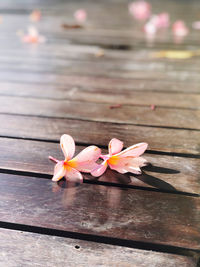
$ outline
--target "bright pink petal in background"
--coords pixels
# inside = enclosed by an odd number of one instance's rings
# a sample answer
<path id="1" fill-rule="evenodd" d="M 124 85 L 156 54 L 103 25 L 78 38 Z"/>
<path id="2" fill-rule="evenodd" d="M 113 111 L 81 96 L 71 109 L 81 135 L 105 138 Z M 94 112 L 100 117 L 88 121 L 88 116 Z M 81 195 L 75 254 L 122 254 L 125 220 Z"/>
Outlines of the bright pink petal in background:
<path id="1" fill-rule="evenodd" d="M 142 1 L 136 1 L 129 4 L 128 9 L 129 7 L 129 12 L 135 19 L 140 20 L 145 20 L 149 18 L 151 14 L 151 7 L 150 3 L 140 0 Z"/>
<path id="2" fill-rule="evenodd" d="M 108 145 L 109 150 L 109 154 L 112 155 L 116 154 L 120 152 L 121 152 L 121 151 L 123 147 L 123 141 L 122 143 L 119 139 L 113 138 L 109 143 L 109 147 Z"/>
<path id="3" fill-rule="evenodd" d="M 83 9 L 78 9 L 80 10 L 76 10 L 74 14 L 75 19 L 79 22 L 81 23 L 85 22 L 87 18 L 87 14 L 85 10 Z"/>
<path id="4" fill-rule="evenodd" d="M 182 37 L 186 36 L 189 32 L 189 30 L 185 24 L 184 21 L 179 20 L 175 22 L 172 27 L 173 34 L 177 36 Z"/>
<path id="5" fill-rule="evenodd" d="M 65 160 L 70 160 L 73 156 L 75 152 L 75 144 L 74 139 L 69 135 L 65 134 L 61 136 L 60 141 L 60 145 L 63 152 L 65 156 Z"/>

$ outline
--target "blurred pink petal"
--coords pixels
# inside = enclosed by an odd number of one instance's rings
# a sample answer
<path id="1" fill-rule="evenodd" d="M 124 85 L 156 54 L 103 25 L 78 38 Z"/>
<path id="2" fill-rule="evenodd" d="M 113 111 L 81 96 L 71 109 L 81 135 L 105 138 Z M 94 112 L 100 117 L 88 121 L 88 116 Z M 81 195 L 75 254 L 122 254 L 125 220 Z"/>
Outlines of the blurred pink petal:
<path id="1" fill-rule="evenodd" d="M 149 21 L 145 24 L 144 29 L 145 33 L 150 34 L 148 35 L 153 35 L 160 29 L 169 27 L 170 22 L 169 15 L 168 13 L 160 13 L 162 14 L 154 15 L 152 16 Z"/>
<path id="2" fill-rule="evenodd" d="M 97 166 L 96 162 L 99 158 L 102 150 L 95 146 L 89 146 L 80 152 L 71 162 L 74 162 L 77 170 L 84 172 L 91 172 Z"/>
<path id="3" fill-rule="evenodd" d="M 75 11 L 74 16 L 76 20 L 80 23 L 82 23 L 86 21 L 87 15 L 86 11 L 83 9 L 79 9 Z"/>
<path id="4" fill-rule="evenodd" d="M 167 13 L 161 13 L 157 15 L 157 18 L 156 25 L 158 29 L 163 28 L 168 28 L 170 23 L 170 21 L 169 14 Z"/>
<path id="5" fill-rule="evenodd" d="M 63 176 L 65 176 L 66 171 L 64 167 L 64 161 L 59 161 L 55 166 L 54 171 L 54 175 L 52 179 L 52 180 L 56 182 L 60 180 L 60 178 L 61 180 Z"/>
<path id="6" fill-rule="evenodd" d="M 47 39 L 43 36 L 39 35 L 39 34 L 36 28 L 32 26 L 28 28 L 28 34 L 27 34 L 22 37 L 22 41 L 28 43 L 44 43 L 46 40 Z"/>
<path id="7" fill-rule="evenodd" d="M 65 176 L 66 180 L 71 181 L 69 182 L 81 183 L 83 182 L 83 178 L 81 173 L 77 170 L 73 168 L 67 168 L 67 173 L 66 171 Z"/>
<path id="8" fill-rule="evenodd" d="M 91 175 L 96 176 L 94 177 L 99 177 L 100 176 L 106 171 L 108 164 L 107 165 L 107 160 L 105 160 L 105 161 L 97 166 L 92 170 Z"/>
<path id="9" fill-rule="evenodd" d="M 198 30 L 200 30 L 200 21 L 196 21 L 192 23 L 192 28 Z"/>
<path id="10" fill-rule="evenodd" d="M 140 0 L 138 1 L 137 1 L 130 3 L 128 7 L 129 11 L 129 12 L 135 19 L 140 20 L 145 20 L 149 18 L 151 14 L 151 7 L 150 3 L 149 3 L 145 1 Z"/>
<path id="11" fill-rule="evenodd" d="M 30 15 L 30 19 L 32 22 L 36 22 L 40 21 L 41 17 L 41 11 L 39 10 L 34 10 Z"/>
<path id="12" fill-rule="evenodd" d="M 119 140 L 115 138 L 113 138 L 109 143 L 109 147 L 108 145 L 109 150 L 109 154 L 112 155 L 119 153 L 122 149 L 123 147 L 123 142 L 122 142 Z"/>
<path id="13" fill-rule="evenodd" d="M 66 160 L 68 161 L 68 160 L 72 159 L 73 155 L 74 157 L 75 149 L 75 144 L 74 139 L 69 135 L 65 134 L 61 136 L 60 141 L 60 145 Z"/>
<path id="14" fill-rule="evenodd" d="M 184 21 L 179 20 L 177 21 L 173 24 L 172 29 L 174 35 L 179 37 L 183 37 L 187 35 L 189 31 L 189 30 L 185 24 Z"/>
<path id="15" fill-rule="evenodd" d="M 152 36 L 156 34 L 157 30 L 157 28 L 155 24 L 152 22 L 151 21 L 147 22 L 144 26 L 144 32 L 148 35 Z"/>

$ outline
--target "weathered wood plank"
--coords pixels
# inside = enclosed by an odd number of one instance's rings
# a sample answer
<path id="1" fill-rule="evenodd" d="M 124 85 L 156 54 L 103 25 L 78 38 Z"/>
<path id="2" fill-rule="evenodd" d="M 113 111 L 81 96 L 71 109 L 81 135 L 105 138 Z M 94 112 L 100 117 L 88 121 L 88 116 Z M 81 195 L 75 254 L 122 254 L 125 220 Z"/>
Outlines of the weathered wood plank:
<path id="1" fill-rule="evenodd" d="M 69 86 L 77 86 L 91 88 L 97 88 L 97 84 L 99 89 L 109 89 L 132 90 L 158 92 L 174 92 L 195 93 L 200 93 L 200 87 L 199 83 L 187 82 L 187 80 L 184 82 L 176 82 L 169 80 L 164 81 L 155 79 L 145 79 L 117 78 L 95 76 L 64 74 L 66 75 L 56 75 L 52 74 L 50 75 L 43 73 L 44 74 L 36 73 L 18 73 L 10 71 L 4 72 L 2 71 L 0 74 L 0 80 L 3 85 L 6 83 L 26 83 L 33 84 L 37 84 L 42 87 L 47 86 L 60 86 L 64 87 Z"/>
<path id="2" fill-rule="evenodd" d="M 101 236 L 146 242 L 150 243 L 176 246 L 191 249 L 200 249 L 200 199 L 196 197 L 191 197 L 140 190 L 126 189 L 96 185 L 83 184 L 77 187 L 71 186 L 72 187 L 62 188 L 46 179 L 42 179 L 12 175 L 1 174 L 0 183 L 0 206 L 1 220 L 5 222 L 10 222 L 50 228 L 79 233 L 96 235 Z"/>
<path id="3" fill-rule="evenodd" d="M 86 120 L 107 122 L 120 123 L 124 123 L 142 125 L 169 127 L 195 129 L 200 129 L 199 121 L 200 119 L 200 110 L 191 110 L 163 108 L 159 107 L 153 111 L 148 107 L 131 106 L 125 105 L 118 109 L 110 109 L 109 104 L 100 104 L 85 102 L 62 100 L 52 100 L 40 99 L 17 97 L 10 97 L 0 96 L 0 112 L 2 113 L 40 116 L 57 117 L 70 118 Z"/>
<path id="4" fill-rule="evenodd" d="M 159 71 L 151 70 L 147 71 L 143 70 L 137 70 L 131 69 L 131 64 L 129 62 L 122 64 L 121 61 L 118 65 L 114 62 L 109 63 L 100 61 L 98 62 L 91 61 L 89 62 L 83 61 L 67 60 L 65 68 L 64 66 L 60 66 L 56 68 L 54 65 L 42 65 L 35 63 L 35 64 L 28 62 L 21 62 L 17 64 L 13 64 L 12 60 L 10 63 L 4 62 L 0 67 L 1 72 L 8 71 L 15 72 L 15 75 L 23 75 L 27 73 L 43 73 L 48 76 L 55 75 L 58 77 L 64 74 L 83 75 L 103 76 L 113 78 L 151 79 L 167 80 L 169 79 L 172 81 L 176 82 L 181 82 L 185 81 L 193 83 L 194 82 L 200 82 L 199 74 L 198 70 L 190 72 L 185 70 Z M 2 72 L 0 78 L 4 76 Z"/>
<path id="5" fill-rule="evenodd" d="M 124 144 L 127 146 L 143 141 L 149 144 L 148 150 L 152 150 L 165 152 L 186 153 L 198 155 L 200 154 L 200 132 L 198 131 L 175 129 L 160 128 L 144 126 L 137 126 L 131 125 L 100 122 L 95 122 L 76 120 L 53 118 L 38 117 L 20 116 L 0 114 L 1 129 L 0 134 L 1 136 L 25 138 L 53 141 L 59 141 L 60 137 L 63 133 L 67 133 L 73 136 L 77 142 L 84 144 L 94 144 L 102 146 L 107 146 L 108 142 L 114 137 L 123 140 Z M 166 140 L 170 140 L 170 142 L 166 142 Z"/>
<path id="6" fill-rule="evenodd" d="M 200 194 L 200 182 L 199 178 L 200 168 L 200 159 L 192 159 L 179 157 L 155 155 L 150 155 L 147 153 L 143 156 L 153 165 L 143 168 L 143 174 L 138 176 L 136 175 L 123 175 L 116 172 L 108 170 L 105 174 L 97 180 L 115 184 L 128 185 L 157 188 L 158 190 L 173 191 L 179 191 L 191 193 Z M 4 138 L 0 138 L 0 168 L 5 169 L 44 174 L 48 174 L 52 175 L 53 173 L 54 164 L 48 160 L 48 156 L 50 155 L 54 156 L 60 160 L 64 158 L 59 145 L 54 143 L 43 142 L 24 140 L 16 140 Z M 97 179 L 89 175 L 84 174 L 84 179 L 96 181 Z M 78 152 L 85 147 L 77 146 L 76 152 Z M 104 149 L 103 153 L 107 153 Z M 22 146 L 23 148 L 23 154 L 22 151 Z"/>
<path id="7" fill-rule="evenodd" d="M 1 249 L 0 265 L 9 267 L 18 266 L 42 266 L 53 267 L 57 266 L 61 267 L 70 266 L 68 267 L 77 266 L 98 266 L 129 267 L 133 266 L 142 267 L 152 266 L 159 267 L 164 265 L 170 267 L 177 267 L 181 266 L 186 267 L 196 267 L 196 259 L 189 257 L 143 250 L 129 248 L 98 243 L 59 237 L 24 232 L 4 229 L 0 229 L 0 251 Z"/>
<path id="8" fill-rule="evenodd" d="M 1 83 L 1 87 L 0 96 L 18 96 L 29 97 L 46 98 L 62 100 L 74 100 L 90 102 L 95 103 L 107 103 L 114 104 L 118 103 L 127 105 L 150 106 L 153 104 L 157 107 L 189 108 L 190 109 L 200 109 L 200 95 L 187 93 L 187 97 L 185 94 L 177 93 L 144 92 L 132 91 L 125 89 L 120 90 L 116 88 L 108 88 L 106 89 L 81 87 L 71 86 L 69 85 L 64 87 L 54 86 L 47 86 L 34 84 L 4 83 L 6 84 Z M 113 95 L 113 89 L 116 92 Z"/>

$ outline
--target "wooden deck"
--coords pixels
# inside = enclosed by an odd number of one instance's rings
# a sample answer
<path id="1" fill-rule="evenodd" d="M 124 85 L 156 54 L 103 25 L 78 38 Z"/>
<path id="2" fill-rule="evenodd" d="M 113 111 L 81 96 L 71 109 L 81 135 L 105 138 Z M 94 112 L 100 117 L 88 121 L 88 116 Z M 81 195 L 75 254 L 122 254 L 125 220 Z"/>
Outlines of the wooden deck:
<path id="1" fill-rule="evenodd" d="M 200 20 L 200 1 L 151 1 L 154 13 L 169 12 L 172 20 L 183 19 L 190 28 L 190 34 L 180 43 L 174 43 L 172 34 L 168 31 L 157 34 L 153 42 L 147 41 L 140 25 L 133 20 L 128 13 L 128 1 L 124 0 L 83 1 L 43 0 L 24 1 L 5 0 L 0 2 L 0 13 L 2 20 L 0 27 L 0 168 L 0 267 L 30 266 L 55 267 L 85 266 L 142 267 L 187 267 L 200 266 L 200 87 L 200 56 L 183 59 L 154 58 L 153 53 L 163 50 L 200 50 L 200 31 L 191 30 L 192 21 Z M 63 156 L 59 146 L 60 136 L 65 133 L 72 135 L 76 142 L 78 151 L 91 144 L 95 144 L 105 150 L 111 138 L 119 138 L 127 147 L 138 142 L 146 142 L 150 145 L 144 156 L 151 164 L 143 169 L 142 175 L 123 175 L 109 170 L 98 179 L 86 174 L 82 185 L 77 186 L 63 182 L 56 184 L 51 181 L 54 165 L 48 159 L 49 154 L 62 160 Z M 41 34 L 47 38 L 47 42 L 42 44 L 25 44 L 16 33 L 26 29 L 29 24 L 35 25 Z M 64 29 L 61 24 L 75 24 L 73 16 L 74 10 L 84 7 L 89 15 L 83 29 Z M 29 14 L 35 9 L 41 9 L 43 18 L 38 23 L 30 23 Z"/>

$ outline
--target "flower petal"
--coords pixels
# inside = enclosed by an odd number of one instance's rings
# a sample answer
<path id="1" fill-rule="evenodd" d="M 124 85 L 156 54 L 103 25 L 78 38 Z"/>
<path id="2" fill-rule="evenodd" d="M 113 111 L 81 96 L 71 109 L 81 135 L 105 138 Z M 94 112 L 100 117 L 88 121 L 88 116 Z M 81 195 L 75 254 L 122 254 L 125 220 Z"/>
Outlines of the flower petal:
<path id="1" fill-rule="evenodd" d="M 138 143 L 138 144 L 131 146 L 119 153 L 116 155 L 119 156 L 120 158 L 127 157 L 138 157 L 143 154 L 146 149 L 147 149 L 148 145 L 147 143 Z"/>
<path id="2" fill-rule="evenodd" d="M 108 145 L 109 150 L 109 154 L 112 155 L 116 154 L 120 152 L 121 152 L 121 151 L 123 147 L 123 141 L 122 143 L 119 139 L 113 138 L 109 143 L 109 147 Z"/>
<path id="3" fill-rule="evenodd" d="M 107 160 L 104 161 L 104 162 L 100 164 L 95 168 L 91 171 L 91 175 L 97 177 L 101 176 L 106 170 L 107 168 L 108 163 L 107 165 Z"/>
<path id="4" fill-rule="evenodd" d="M 75 164 L 75 168 L 79 171 L 86 172 L 90 172 L 96 167 L 97 167 L 96 161 L 99 159 L 101 153 L 101 149 L 96 146 L 89 146 L 80 152 L 76 157 L 71 160 L 71 162 Z"/>
<path id="5" fill-rule="evenodd" d="M 120 173 L 125 173 L 130 172 L 136 174 L 141 174 L 140 166 L 141 167 L 142 167 L 148 164 L 148 163 L 144 158 L 140 157 L 133 158 L 131 157 L 127 157 L 123 158 L 118 158 L 118 163 L 116 164 L 112 164 L 108 163 L 110 168 L 119 172 Z"/>
<path id="6" fill-rule="evenodd" d="M 56 182 L 60 180 L 60 178 L 61 180 L 64 175 L 65 177 L 66 170 L 65 170 L 63 165 L 63 161 L 59 161 L 55 166 L 54 171 L 54 175 L 52 179 L 52 180 Z"/>
<path id="7" fill-rule="evenodd" d="M 61 136 L 60 141 L 60 145 L 63 152 L 65 156 L 66 161 L 67 160 L 70 160 L 73 156 L 75 152 L 75 143 L 73 139 L 70 135 L 65 134 Z"/>
<path id="8" fill-rule="evenodd" d="M 77 170 L 73 168 L 69 167 L 68 167 L 66 172 L 65 177 L 67 181 L 73 182 L 77 183 L 75 182 L 81 183 L 83 182 L 83 178 L 81 173 Z"/>

